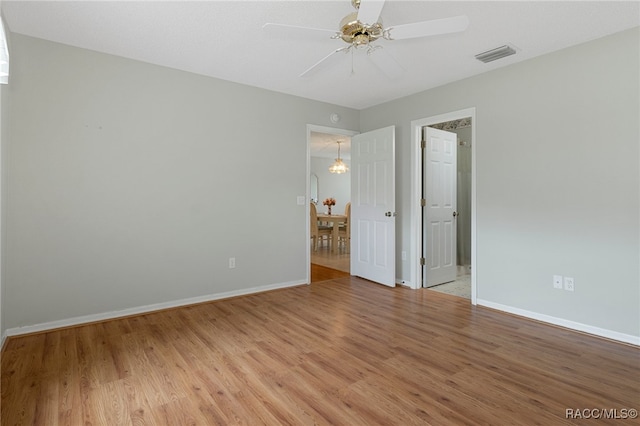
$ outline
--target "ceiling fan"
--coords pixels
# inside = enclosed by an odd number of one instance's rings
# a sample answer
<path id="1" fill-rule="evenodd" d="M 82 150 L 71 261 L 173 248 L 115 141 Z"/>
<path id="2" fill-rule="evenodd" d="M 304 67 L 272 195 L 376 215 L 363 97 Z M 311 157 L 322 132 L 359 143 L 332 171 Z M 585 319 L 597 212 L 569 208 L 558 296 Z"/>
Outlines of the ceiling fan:
<path id="1" fill-rule="evenodd" d="M 393 57 L 384 53 L 381 45 L 372 43 L 381 38 L 392 41 L 446 34 L 464 31 L 469 23 L 468 17 L 464 15 L 441 19 L 384 27 L 380 16 L 385 0 L 350 0 L 356 11 L 349 14 L 342 19 L 337 30 L 322 29 L 283 24 L 267 23 L 263 25 L 263 30 L 272 33 L 277 33 L 288 37 L 292 37 L 300 34 L 326 36 L 332 39 L 340 39 L 348 44 L 333 51 L 302 73 L 299 77 L 307 77 L 329 59 L 340 52 L 353 53 L 354 49 L 365 49 L 369 57 L 386 73 L 392 77 L 405 69 L 393 59 Z"/>

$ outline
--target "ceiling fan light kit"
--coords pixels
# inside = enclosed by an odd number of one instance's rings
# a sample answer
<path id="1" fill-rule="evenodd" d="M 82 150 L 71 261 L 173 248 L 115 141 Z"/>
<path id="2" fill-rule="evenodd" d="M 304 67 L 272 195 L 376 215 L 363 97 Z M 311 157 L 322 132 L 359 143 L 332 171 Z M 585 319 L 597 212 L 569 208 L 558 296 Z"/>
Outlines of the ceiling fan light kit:
<path id="1" fill-rule="evenodd" d="M 391 41 L 431 36 L 464 31 L 470 23 L 466 15 L 406 24 L 384 28 L 380 14 L 385 3 L 385 0 L 350 0 L 356 11 L 345 16 L 340 22 L 337 31 L 333 31 L 332 39 L 340 39 L 349 45 L 334 50 L 301 74 L 300 77 L 305 77 L 334 55 L 340 52 L 345 52 L 365 48 L 369 56 L 383 46 L 370 44 L 381 38 Z M 291 36 L 305 30 L 305 27 L 289 25 L 267 23 L 262 27 L 266 30 L 271 31 L 290 32 Z M 315 28 L 307 28 L 309 34 L 328 33 L 332 30 L 323 30 Z M 402 69 L 399 63 L 397 67 L 385 67 Z M 389 55 L 386 60 L 393 60 Z"/>

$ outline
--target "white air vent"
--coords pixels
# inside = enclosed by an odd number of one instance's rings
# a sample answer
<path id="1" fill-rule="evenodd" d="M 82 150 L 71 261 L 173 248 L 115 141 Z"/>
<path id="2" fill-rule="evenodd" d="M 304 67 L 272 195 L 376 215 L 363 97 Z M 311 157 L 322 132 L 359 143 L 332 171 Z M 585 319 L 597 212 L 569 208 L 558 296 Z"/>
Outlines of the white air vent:
<path id="1" fill-rule="evenodd" d="M 516 51 L 513 47 L 506 45 L 500 47 L 475 55 L 475 58 L 482 62 L 486 63 L 512 55 L 516 53 Z"/>

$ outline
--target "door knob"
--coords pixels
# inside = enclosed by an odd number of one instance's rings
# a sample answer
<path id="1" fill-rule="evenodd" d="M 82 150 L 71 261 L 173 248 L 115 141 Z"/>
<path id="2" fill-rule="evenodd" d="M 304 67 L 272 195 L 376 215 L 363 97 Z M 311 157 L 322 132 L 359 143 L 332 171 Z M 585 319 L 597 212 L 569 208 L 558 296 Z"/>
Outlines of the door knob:
<path id="1" fill-rule="evenodd" d="M 394 217 L 398 214 L 395 212 L 385 212 L 385 216 L 388 217 L 392 217 L 392 216 Z"/>
<path id="2" fill-rule="evenodd" d="M 455 217 L 459 215 L 459 213 L 455 211 L 453 213 L 453 217 Z"/>

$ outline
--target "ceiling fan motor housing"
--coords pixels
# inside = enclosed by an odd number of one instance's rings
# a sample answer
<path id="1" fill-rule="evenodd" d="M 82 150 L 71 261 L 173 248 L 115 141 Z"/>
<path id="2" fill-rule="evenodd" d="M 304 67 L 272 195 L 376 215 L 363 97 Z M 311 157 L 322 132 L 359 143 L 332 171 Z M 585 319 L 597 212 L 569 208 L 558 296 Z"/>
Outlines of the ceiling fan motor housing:
<path id="1" fill-rule="evenodd" d="M 383 28 L 381 20 L 370 26 L 364 24 L 357 19 L 358 12 L 353 12 L 343 18 L 340 23 L 340 36 L 342 40 L 357 47 L 367 45 L 371 42 L 374 41 L 383 35 Z"/>

